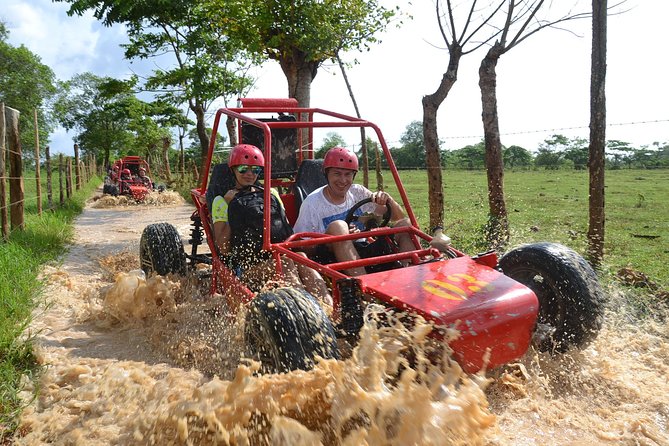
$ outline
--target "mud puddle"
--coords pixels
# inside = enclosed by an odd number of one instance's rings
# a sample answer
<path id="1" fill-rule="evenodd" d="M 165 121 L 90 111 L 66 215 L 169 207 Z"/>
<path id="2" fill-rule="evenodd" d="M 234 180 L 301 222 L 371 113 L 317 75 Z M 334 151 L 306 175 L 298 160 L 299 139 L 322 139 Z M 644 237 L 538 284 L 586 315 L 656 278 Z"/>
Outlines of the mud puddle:
<path id="1" fill-rule="evenodd" d="M 228 318 L 222 301 L 204 296 L 196 286 L 164 278 L 143 279 L 136 271 L 139 238 L 145 224 L 163 221 L 172 222 L 186 239 L 193 209 L 182 204 L 157 207 L 142 206 L 126 210 L 88 207 L 77 221 L 76 242 L 60 267 L 44 270 L 50 286 L 31 330 L 46 371 L 40 383 L 39 398 L 25 411 L 16 444 L 164 444 L 389 445 L 426 444 L 536 445 L 593 444 L 668 445 L 669 402 L 669 325 L 660 316 L 640 322 L 625 311 L 629 298 L 620 290 L 609 290 L 615 312 L 608 315 L 603 332 L 588 349 L 554 358 L 531 351 L 522 361 L 486 375 L 467 376 L 446 357 L 436 363 L 425 359 L 430 352 L 426 337 L 429 327 L 419 324 L 411 332 L 398 325 L 381 328 L 372 323 L 365 325 L 360 344 L 349 359 L 322 361 L 313 371 L 274 375 L 257 375 L 257 364 L 244 360 L 240 318 Z M 408 344 L 413 349 L 415 360 L 408 364 L 401 353 Z M 34 389 L 27 385 L 26 398 Z"/>

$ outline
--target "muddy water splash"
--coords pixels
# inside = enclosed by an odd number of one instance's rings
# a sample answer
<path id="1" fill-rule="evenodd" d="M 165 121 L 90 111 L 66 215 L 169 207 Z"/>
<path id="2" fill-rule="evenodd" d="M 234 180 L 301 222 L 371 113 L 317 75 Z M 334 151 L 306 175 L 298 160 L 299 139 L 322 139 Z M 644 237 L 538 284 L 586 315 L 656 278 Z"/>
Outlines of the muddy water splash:
<path id="1" fill-rule="evenodd" d="M 113 362 L 76 358 L 48 371 L 39 407 L 26 414 L 21 429 L 24 435 L 16 441 L 27 445 L 57 437 L 65 443 L 108 444 L 230 444 L 444 444 L 474 444 L 483 442 L 483 432 L 494 423 L 494 416 L 489 413 L 483 389 L 487 381 L 479 377 L 468 377 L 446 357 L 438 366 L 427 360 L 427 335 L 431 328 L 419 322 L 411 332 L 398 322 L 380 329 L 372 319 L 363 328 L 360 344 L 347 361 L 322 361 L 310 372 L 299 371 L 278 375 L 257 375 L 259 363 L 236 364 L 231 381 L 161 364 L 152 366 L 135 362 Z M 180 287 L 160 277 L 145 280 L 141 272 L 119 273 L 114 285 L 105 291 L 101 315 L 118 324 L 143 324 L 148 336 L 161 332 L 153 338 L 169 342 L 168 350 L 173 350 L 193 334 L 193 329 L 180 323 L 164 324 L 177 314 L 191 313 L 190 321 L 203 317 L 215 307 L 208 303 L 184 301 L 178 306 Z M 216 337 L 216 325 L 199 324 L 197 330 L 204 344 Z M 414 359 L 411 363 L 402 357 L 401 339 L 413 346 Z M 195 356 L 193 346 L 188 345 L 190 356 Z M 227 332 L 235 332 L 233 323 Z"/>
<path id="2" fill-rule="evenodd" d="M 163 192 L 151 191 L 140 201 L 137 201 L 130 196 L 122 195 L 117 196 L 107 195 L 106 194 L 99 197 L 92 206 L 95 208 L 110 208 L 122 206 L 133 206 L 144 205 L 153 206 L 182 204 L 186 201 L 175 191 L 165 191 Z"/>
<path id="3" fill-rule="evenodd" d="M 611 303 L 603 331 L 589 348 L 555 358 L 531 351 L 520 363 L 489 373 L 490 384 L 481 376 L 466 376 L 449 360 L 435 361 L 425 336 L 429 327 L 420 324 L 413 330 L 367 324 L 360 345 L 347 360 L 320 362 L 313 371 L 259 376 L 256 365 L 241 359 L 244 350 L 240 327 L 242 318 L 228 319 L 221 299 L 203 297 L 196 286 L 167 279 L 151 284 L 140 276 L 130 279 L 130 271 L 138 267 L 136 244 L 143 225 L 156 221 L 155 211 L 136 206 L 131 218 L 122 218 L 114 228 L 109 224 L 121 215 L 115 210 L 87 209 L 77 227 L 77 241 L 61 268 L 47 268 L 49 307 L 37 316 L 30 332 L 36 335 L 39 360 L 47 366 L 40 383 L 39 398 L 24 412 L 16 444 L 228 444 L 327 445 L 446 444 L 531 445 L 557 444 L 668 445 L 669 329 L 665 312 L 642 318 L 627 309 L 635 304 L 634 298 L 619 290 L 609 290 Z M 185 223 L 193 209 L 161 208 L 160 218 Z M 137 301 L 135 293 L 142 285 L 163 291 L 159 300 L 154 292 Z M 107 299 L 114 287 L 122 304 L 112 305 Z M 411 347 L 411 355 L 401 353 L 407 345 Z M 136 302 L 146 304 L 144 309 L 133 308 Z M 34 389 L 26 387 L 27 400 Z M 127 279 L 125 292 L 119 284 Z M 187 222 L 179 231 L 187 233 Z"/>

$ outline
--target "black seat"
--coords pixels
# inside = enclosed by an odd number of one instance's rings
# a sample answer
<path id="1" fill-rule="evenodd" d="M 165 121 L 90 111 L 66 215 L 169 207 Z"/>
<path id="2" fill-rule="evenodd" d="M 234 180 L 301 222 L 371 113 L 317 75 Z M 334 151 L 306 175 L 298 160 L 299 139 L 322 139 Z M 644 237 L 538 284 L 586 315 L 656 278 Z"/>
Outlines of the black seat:
<path id="1" fill-rule="evenodd" d="M 302 203 L 307 196 L 315 190 L 327 184 L 327 180 L 323 171 L 323 160 L 321 159 L 316 160 L 310 159 L 304 159 L 300 165 L 296 175 L 294 190 L 296 210 L 298 211 Z"/>

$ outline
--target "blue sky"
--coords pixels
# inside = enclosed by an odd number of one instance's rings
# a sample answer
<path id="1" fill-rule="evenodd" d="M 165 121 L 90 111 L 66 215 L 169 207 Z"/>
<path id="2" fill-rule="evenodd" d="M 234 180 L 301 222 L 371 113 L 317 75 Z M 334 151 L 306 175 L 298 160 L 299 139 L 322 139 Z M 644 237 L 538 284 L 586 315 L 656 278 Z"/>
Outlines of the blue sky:
<path id="1" fill-rule="evenodd" d="M 503 145 L 520 145 L 531 150 L 552 134 L 560 133 L 570 137 L 588 137 L 589 100 L 590 23 L 588 19 L 566 25 L 574 32 L 543 30 L 502 57 L 498 65 L 498 103 Z M 669 141 L 669 89 L 666 85 L 667 70 L 665 21 L 669 14 L 669 2 L 662 0 L 629 0 L 623 5 L 627 12 L 609 17 L 607 92 L 607 119 L 610 124 L 606 138 L 625 140 L 638 146 Z M 349 68 L 348 75 L 363 117 L 379 125 L 390 144 L 397 142 L 409 122 L 422 119 L 421 97 L 435 91 L 448 62 L 448 54 L 439 35 L 432 0 L 416 0 L 409 10 L 414 18 L 399 29 L 391 28 L 369 52 L 345 55 L 345 60 L 357 59 L 360 63 Z M 134 73 L 146 75 L 153 67 L 153 61 L 132 64 L 125 60 L 119 45 L 127 40 L 122 26 L 103 27 L 89 14 L 83 17 L 67 17 L 67 4 L 41 0 L 4 0 L 0 18 L 7 23 L 12 45 L 24 44 L 54 70 L 58 78 L 63 80 L 83 71 L 122 78 Z M 462 57 L 457 83 L 441 107 L 438 118 L 439 133 L 449 150 L 476 143 L 482 139 L 481 109 L 477 70 L 484 53 L 480 51 Z M 321 68 L 312 86 L 312 105 L 354 115 L 354 110 L 338 67 L 327 65 Z M 268 63 L 256 72 L 258 79 L 252 97 L 285 97 L 287 90 L 285 78 L 276 63 Z M 72 138 L 61 129 L 50 138 L 53 152 L 72 153 Z M 579 1 L 583 8 L 588 8 L 591 1 Z"/>

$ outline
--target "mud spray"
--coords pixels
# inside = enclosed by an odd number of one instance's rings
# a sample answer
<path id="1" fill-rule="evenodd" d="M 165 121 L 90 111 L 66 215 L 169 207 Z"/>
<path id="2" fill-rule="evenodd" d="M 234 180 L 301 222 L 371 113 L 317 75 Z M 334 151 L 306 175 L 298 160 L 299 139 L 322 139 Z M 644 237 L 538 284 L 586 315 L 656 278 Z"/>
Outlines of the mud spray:
<path id="1" fill-rule="evenodd" d="M 43 348 L 40 359 L 47 367 L 37 401 L 24 413 L 16 444 L 107 444 L 362 445 L 477 445 L 614 444 L 669 445 L 667 425 L 669 417 L 669 328 L 651 318 L 639 324 L 619 310 L 627 298 L 621 291 L 610 290 L 616 313 L 608 315 L 606 326 L 591 347 L 556 358 L 530 351 L 522 362 L 485 374 L 465 375 L 446 353 L 432 350 L 428 335 L 432 327 L 419 321 L 410 330 L 390 317 L 380 325 L 373 316 L 381 310 L 371 306 L 358 345 L 347 359 L 320 361 L 313 370 L 274 375 L 258 375 L 258 364 L 243 359 L 242 316 L 230 318 L 219 296 L 205 297 L 194 285 L 156 276 L 147 280 L 140 271 L 118 272 L 113 284 L 97 292 L 80 293 L 86 286 L 54 272 L 51 277 L 64 293 L 78 294 L 77 302 L 64 311 L 75 315 L 83 330 L 73 331 L 52 321 L 45 322 L 66 353 Z M 117 257 L 106 265 L 133 265 Z"/>

